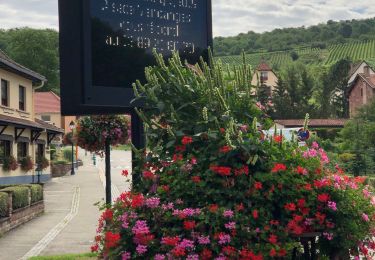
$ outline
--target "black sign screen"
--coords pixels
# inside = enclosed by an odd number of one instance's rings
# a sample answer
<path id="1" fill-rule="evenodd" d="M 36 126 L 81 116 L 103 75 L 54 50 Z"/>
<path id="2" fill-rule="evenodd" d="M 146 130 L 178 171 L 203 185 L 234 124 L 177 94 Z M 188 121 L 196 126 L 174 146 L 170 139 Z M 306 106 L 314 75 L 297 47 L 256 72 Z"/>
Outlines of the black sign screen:
<path id="1" fill-rule="evenodd" d="M 92 50 L 91 54 L 92 66 L 92 85 L 96 86 L 117 87 L 123 87 L 130 88 L 132 83 L 137 79 L 144 80 L 144 68 L 154 63 L 152 52 L 153 47 L 166 58 L 170 56 L 172 51 L 179 51 L 181 57 L 190 63 L 195 64 L 206 50 L 209 44 L 210 36 L 207 14 L 208 10 L 207 0 L 90 0 L 91 24 L 91 44 Z"/>

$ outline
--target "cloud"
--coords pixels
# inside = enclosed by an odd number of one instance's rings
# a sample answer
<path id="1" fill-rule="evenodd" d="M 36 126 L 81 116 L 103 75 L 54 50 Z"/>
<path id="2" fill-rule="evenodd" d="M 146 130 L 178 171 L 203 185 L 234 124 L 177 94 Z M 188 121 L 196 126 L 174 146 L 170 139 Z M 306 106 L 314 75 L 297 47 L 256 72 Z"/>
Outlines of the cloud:
<path id="1" fill-rule="evenodd" d="M 291 27 L 308 26 L 332 20 L 339 20 L 362 19 L 375 16 L 375 6 L 368 0 L 289 0 L 270 0 L 266 1 L 252 0 L 212 0 L 213 4 L 213 28 L 215 36 L 225 36 L 236 35 L 242 32 L 254 31 L 257 32 L 269 31 L 276 28 Z M 1 0 L 0 5 L 0 28 L 9 28 L 29 26 L 35 28 L 51 28 L 58 29 L 58 15 L 57 0 Z"/>

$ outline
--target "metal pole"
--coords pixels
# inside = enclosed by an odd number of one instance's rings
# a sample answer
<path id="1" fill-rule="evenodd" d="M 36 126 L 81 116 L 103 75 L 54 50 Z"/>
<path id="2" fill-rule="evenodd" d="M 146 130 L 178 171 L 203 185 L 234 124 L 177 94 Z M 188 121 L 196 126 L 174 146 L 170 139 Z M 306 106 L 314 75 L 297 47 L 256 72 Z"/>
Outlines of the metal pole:
<path id="1" fill-rule="evenodd" d="M 132 144 L 138 149 L 144 149 L 145 147 L 145 140 L 143 124 L 140 118 L 134 109 L 131 113 L 131 135 Z M 137 175 L 134 170 L 137 165 L 135 164 L 136 160 L 134 152 L 132 154 L 132 187 L 136 192 L 136 188 L 140 182 L 140 177 L 139 172 Z"/>
<path id="2" fill-rule="evenodd" d="M 73 140 L 72 142 L 72 158 L 71 156 L 72 160 L 71 171 L 71 175 L 75 175 L 74 166 L 74 149 Z"/>
<path id="3" fill-rule="evenodd" d="M 110 141 L 107 137 L 105 144 L 105 167 L 106 185 L 106 203 L 107 205 L 111 205 L 112 201 L 111 190 L 111 173 L 110 154 Z"/>

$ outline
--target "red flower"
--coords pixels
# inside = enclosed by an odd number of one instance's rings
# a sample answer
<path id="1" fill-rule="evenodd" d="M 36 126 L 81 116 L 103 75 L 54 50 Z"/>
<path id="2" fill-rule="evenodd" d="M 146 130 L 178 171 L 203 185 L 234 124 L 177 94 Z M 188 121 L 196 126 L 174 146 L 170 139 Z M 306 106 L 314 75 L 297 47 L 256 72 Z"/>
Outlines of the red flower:
<path id="1" fill-rule="evenodd" d="M 181 154 L 174 154 L 172 158 L 173 163 L 174 162 L 183 160 L 183 155 Z"/>
<path id="2" fill-rule="evenodd" d="M 208 260 L 212 259 L 212 251 L 208 250 L 210 249 L 204 248 L 201 254 L 201 256 L 202 260 Z"/>
<path id="3" fill-rule="evenodd" d="M 222 250 L 223 253 L 229 256 L 233 256 L 232 257 L 235 255 L 236 251 L 237 250 L 233 247 L 231 246 L 225 246 Z"/>
<path id="4" fill-rule="evenodd" d="M 164 192 L 169 192 L 170 191 L 170 187 L 168 185 L 164 185 L 160 188 L 162 188 Z"/>
<path id="5" fill-rule="evenodd" d="M 185 135 L 182 139 L 182 144 L 184 145 L 191 144 L 193 141 L 192 137 L 186 136 Z"/>
<path id="6" fill-rule="evenodd" d="M 236 211 L 240 211 L 244 210 L 244 206 L 243 203 L 241 203 L 235 206 Z"/>
<path id="7" fill-rule="evenodd" d="M 276 244 L 277 242 L 277 236 L 273 234 L 271 234 L 268 239 L 268 241 L 272 244 Z"/>
<path id="8" fill-rule="evenodd" d="M 280 163 L 276 163 L 278 164 L 275 164 L 272 170 L 270 171 L 274 173 L 282 171 L 286 171 L 287 167 L 286 169 L 286 165 Z"/>
<path id="9" fill-rule="evenodd" d="M 293 218 L 294 221 L 297 222 L 297 223 L 302 221 L 303 220 L 303 216 L 298 215 L 294 215 Z"/>
<path id="10" fill-rule="evenodd" d="M 127 177 L 129 173 L 127 170 L 122 170 L 122 176 Z"/>
<path id="11" fill-rule="evenodd" d="M 247 175 L 249 174 L 249 170 L 247 165 L 245 165 L 241 168 L 233 170 L 235 171 L 235 176 L 239 176 L 243 174 Z"/>
<path id="12" fill-rule="evenodd" d="M 221 153 L 227 153 L 231 151 L 231 147 L 229 146 L 224 146 L 220 148 L 219 151 Z"/>
<path id="13" fill-rule="evenodd" d="M 209 211 L 212 213 L 216 213 L 218 209 L 218 205 L 217 204 L 213 204 L 209 206 Z"/>
<path id="14" fill-rule="evenodd" d="M 91 246 L 91 252 L 97 252 L 99 248 L 98 244 L 94 244 L 96 245 Z"/>
<path id="15" fill-rule="evenodd" d="M 132 198 L 131 207 L 133 208 L 137 208 L 143 206 L 144 202 L 144 198 L 142 194 L 138 194 L 140 195 L 134 195 Z"/>
<path id="16" fill-rule="evenodd" d="M 172 250 L 172 254 L 176 257 L 181 257 L 186 255 L 185 249 L 180 247 L 176 247 Z"/>
<path id="17" fill-rule="evenodd" d="M 162 240 L 162 244 L 169 246 L 176 246 L 178 243 L 180 239 L 180 238 L 176 236 L 174 237 L 163 237 Z"/>
<path id="18" fill-rule="evenodd" d="M 311 191 L 312 189 L 312 185 L 310 184 L 306 184 L 304 187 L 305 190 L 307 191 Z"/>
<path id="19" fill-rule="evenodd" d="M 307 170 L 304 168 L 300 166 L 298 166 L 296 170 L 297 173 L 302 175 L 306 175 L 307 174 Z"/>
<path id="20" fill-rule="evenodd" d="M 260 182 L 255 182 L 254 187 L 256 188 L 254 189 L 261 190 L 263 188 L 262 185 L 262 183 Z"/>
<path id="21" fill-rule="evenodd" d="M 272 257 L 274 257 L 278 254 L 277 253 L 275 249 L 273 247 L 270 251 L 269 255 Z"/>
<path id="22" fill-rule="evenodd" d="M 279 221 L 277 220 L 271 220 L 270 223 L 271 225 L 278 226 L 279 225 Z"/>
<path id="23" fill-rule="evenodd" d="M 184 224 L 184 229 L 186 230 L 190 230 L 194 229 L 196 225 L 195 221 L 184 221 L 183 226 Z"/>
<path id="24" fill-rule="evenodd" d="M 253 210 L 252 213 L 252 215 L 254 219 L 258 219 L 259 215 L 258 210 Z"/>
<path id="25" fill-rule="evenodd" d="M 315 215 L 315 216 L 321 226 L 323 224 L 326 218 L 326 215 L 319 212 L 318 211 Z"/>
<path id="26" fill-rule="evenodd" d="M 103 220 L 108 221 L 112 221 L 113 217 L 113 211 L 110 209 L 106 209 L 102 214 L 102 216 Z"/>
<path id="27" fill-rule="evenodd" d="M 220 133 L 224 134 L 226 130 L 223 128 L 218 129 L 220 130 Z"/>
<path id="28" fill-rule="evenodd" d="M 323 203 L 327 202 L 330 198 L 330 196 L 328 194 L 324 193 L 323 194 L 319 194 L 318 197 L 318 201 Z"/>
<path id="29" fill-rule="evenodd" d="M 288 203 L 284 205 L 284 208 L 289 211 L 295 211 L 296 209 L 296 205 L 293 203 Z"/>
<path id="30" fill-rule="evenodd" d="M 120 234 L 116 233 L 112 233 L 111 231 L 107 231 L 105 235 L 105 247 L 108 249 L 115 247 L 118 245 L 120 238 Z"/>
<path id="31" fill-rule="evenodd" d="M 285 249 L 280 249 L 278 253 L 279 258 L 280 257 L 282 257 L 286 256 L 287 252 Z"/>
<path id="32" fill-rule="evenodd" d="M 231 175 L 231 169 L 230 167 L 218 166 L 212 166 L 211 165 L 210 170 L 222 176 L 227 176 Z"/>
<path id="33" fill-rule="evenodd" d="M 300 208 L 304 208 L 305 207 L 305 203 L 306 203 L 305 199 L 301 198 L 303 199 L 299 199 L 297 203 L 298 207 Z"/>
<path id="34" fill-rule="evenodd" d="M 275 135 L 273 138 L 276 143 L 281 143 L 283 139 L 283 136 L 281 135 Z"/>
<path id="35" fill-rule="evenodd" d="M 195 183 L 200 183 L 201 181 L 201 180 L 200 176 L 195 176 L 191 177 L 191 180 Z"/>
<path id="36" fill-rule="evenodd" d="M 179 146 L 181 145 L 177 145 L 175 148 L 175 151 L 178 152 L 184 152 L 186 149 L 187 148 L 183 145 Z"/>
<path id="37" fill-rule="evenodd" d="M 143 174 L 143 178 L 153 180 L 154 178 L 154 174 L 150 171 L 144 171 Z"/>

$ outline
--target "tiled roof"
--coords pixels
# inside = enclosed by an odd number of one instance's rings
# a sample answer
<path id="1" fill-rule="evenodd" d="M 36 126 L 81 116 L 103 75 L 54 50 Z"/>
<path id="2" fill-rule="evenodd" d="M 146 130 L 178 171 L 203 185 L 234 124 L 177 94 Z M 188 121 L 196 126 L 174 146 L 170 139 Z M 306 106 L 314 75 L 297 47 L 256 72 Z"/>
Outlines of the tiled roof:
<path id="1" fill-rule="evenodd" d="M 257 66 L 256 70 L 259 71 L 272 71 L 272 70 L 268 64 L 264 61 L 263 61 Z"/>
<path id="2" fill-rule="evenodd" d="M 29 79 L 33 81 L 33 83 L 38 83 L 45 82 L 47 81 L 45 77 L 21 65 L 16 62 L 9 57 L 1 50 L 0 51 L 0 68 L 2 68 L 9 71 L 22 76 Z"/>
<path id="3" fill-rule="evenodd" d="M 48 130 L 53 132 L 64 133 L 64 130 L 55 126 L 44 121 L 39 119 L 35 119 L 36 123 L 40 124 L 40 125 L 48 131 Z"/>
<path id="4" fill-rule="evenodd" d="M 0 125 L 10 125 L 23 126 L 30 127 L 36 129 L 42 130 L 43 127 L 39 124 L 30 120 L 22 119 L 8 116 L 0 114 Z"/>
<path id="5" fill-rule="evenodd" d="M 34 101 L 35 113 L 59 113 L 61 112 L 61 108 L 60 97 L 51 91 L 49 92 L 35 92 L 34 95 Z"/>
<path id="6" fill-rule="evenodd" d="M 344 127 L 345 123 L 349 120 L 347 119 L 310 119 L 308 126 L 312 128 L 325 127 Z M 275 122 L 286 127 L 303 127 L 305 120 L 303 119 L 288 119 L 286 120 L 275 120 Z"/>

